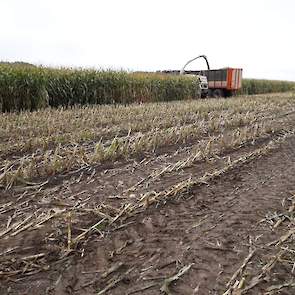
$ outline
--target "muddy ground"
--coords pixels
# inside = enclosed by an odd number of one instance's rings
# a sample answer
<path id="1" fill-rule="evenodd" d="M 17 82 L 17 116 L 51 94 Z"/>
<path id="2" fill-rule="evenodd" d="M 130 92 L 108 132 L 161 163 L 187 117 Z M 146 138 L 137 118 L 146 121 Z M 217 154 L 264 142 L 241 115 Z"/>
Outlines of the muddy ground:
<path id="1" fill-rule="evenodd" d="M 140 194 L 149 191 L 163 191 L 184 180 L 199 178 L 206 173 L 210 173 L 270 143 L 276 136 L 275 135 L 226 153 L 217 158 L 193 164 L 185 169 L 164 173 L 159 177 L 157 173 L 189 155 L 193 145 L 165 151 L 139 159 L 119 162 L 101 167 L 87 167 L 70 175 L 52 179 L 50 183 L 35 189 L 16 189 L 12 191 L 1 191 L 1 197 L 0 294 L 169 294 L 295 294 L 295 283 L 293 279 L 295 270 L 294 221 L 293 211 L 295 188 L 295 136 L 290 136 L 266 154 L 231 169 L 205 183 L 192 186 L 164 202 L 149 203 L 123 218 L 122 209 L 133 199 L 137 201 Z M 99 222 L 103 216 L 115 220 L 104 227 Z M 71 244 L 82 233 L 83 237 Z"/>

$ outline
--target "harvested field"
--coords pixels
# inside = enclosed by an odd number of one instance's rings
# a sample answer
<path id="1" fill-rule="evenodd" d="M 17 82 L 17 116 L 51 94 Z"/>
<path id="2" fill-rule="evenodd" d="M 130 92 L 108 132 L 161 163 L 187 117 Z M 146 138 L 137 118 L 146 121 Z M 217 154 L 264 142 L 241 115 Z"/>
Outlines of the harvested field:
<path id="1" fill-rule="evenodd" d="M 238 97 L 226 100 L 204 100 L 121 106 L 100 106 L 66 109 L 48 109 L 31 112 L 0 114 L 0 294 L 223 294 L 295 294 L 295 217 L 295 93 L 267 95 Z"/>

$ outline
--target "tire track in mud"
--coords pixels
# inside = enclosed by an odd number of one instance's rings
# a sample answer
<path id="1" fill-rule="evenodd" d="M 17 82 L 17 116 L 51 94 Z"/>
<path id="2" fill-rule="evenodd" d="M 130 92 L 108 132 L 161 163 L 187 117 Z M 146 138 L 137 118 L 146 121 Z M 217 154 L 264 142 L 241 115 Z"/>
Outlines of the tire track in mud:
<path id="1" fill-rule="evenodd" d="M 192 264 L 191 268 L 171 289 L 179 294 L 192 294 L 193 290 L 199 290 L 197 294 L 219 294 L 224 287 L 226 282 L 248 251 L 249 235 L 264 242 L 270 237 L 257 238 L 266 231 L 263 226 L 256 226 L 259 217 L 264 216 L 268 210 L 276 210 L 282 197 L 282 193 L 286 194 L 288 190 L 295 189 L 291 179 L 295 174 L 295 153 L 294 148 L 295 140 L 291 137 L 279 150 L 235 170 L 220 178 L 215 180 L 209 185 L 190 190 L 188 196 L 184 199 L 175 199 L 156 208 L 153 205 L 139 215 L 130 218 L 129 225 L 105 234 L 104 238 L 93 238 L 83 247 L 85 258 L 72 257 L 65 266 L 54 268 L 49 273 L 48 277 L 40 276 L 38 282 L 47 286 L 56 294 L 65 294 L 70 287 L 72 294 L 97 294 L 98 290 L 103 290 L 113 280 L 120 279 L 107 294 L 131 294 L 136 291 L 140 294 L 158 294 L 164 280 L 176 273 L 181 267 Z M 31 289 L 32 294 L 41 294 L 33 283 Z M 97 274 L 106 274 L 111 269 L 115 270 L 104 277 Z M 25 289 L 27 280 L 24 280 L 20 287 Z M 54 281 L 57 287 L 52 287 Z M 50 284 L 47 279 L 52 279 Z M 129 269 L 133 269 L 126 275 Z"/>
<path id="2" fill-rule="evenodd" d="M 150 208 L 135 218 L 136 221 L 125 229 L 120 229 L 109 234 L 106 238 L 93 241 L 86 247 L 91 253 L 84 261 L 84 265 L 77 268 L 82 271 L 98 270 L 102 273 L 119 262 L 127 268 L 134 268 L 127 278 L 111 290 L 109 294 L 132 294 L 133 291 L 140 290 L 139 294 L 158 294 L 164 279 L 172 276 L 183 266 L 192 264 L 191 270 L 173 286 L 173 294 L 193 294 L 194 290 L 198 289 L 198 294 L 222 294 L 226 283 L 243 259 L 248 255 L 249 243 L 249 238 L 255 239 L 257 244 L 274 240 L 274 233 L 269 231 L 267 226 L 257 223 L 270 211 L 276 211 L 281 205 L 282 198 L 295 188 L 294 182 L 295 170 L 295 141 L 294 136 L 279 150 L 270 155 L 250 163 L 218 180 L 213 184 L 199 188 L 191 192 L 192 197 L 185 200 L 176 200 L 158 208 Z M 105 284 L 104 279 L 98 277 L 90 287 L 83 289 L 77 284 L 77 292 L 91 293 L 103 288 Z M 88 278 L 79 278 L 86 281 L 94 276 L 90 274 Z M 155 285 L 145 289 L 149 286 L 151 281 Z"/>

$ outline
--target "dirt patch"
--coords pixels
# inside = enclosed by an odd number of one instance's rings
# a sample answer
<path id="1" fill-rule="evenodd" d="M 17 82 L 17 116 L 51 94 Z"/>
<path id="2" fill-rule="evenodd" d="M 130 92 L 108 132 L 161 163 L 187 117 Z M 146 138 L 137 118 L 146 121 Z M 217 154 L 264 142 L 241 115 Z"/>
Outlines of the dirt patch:
<path id="1" fill-rule="evenodd" d="M 66 220 L 57 220 L 47 224 L 41 231 L 34 231 L 15 237 L 12 244 L 18 251 L 3 246 L 7 243 L 2 243 L 0 259 L 7 264 L 7 258 L 15 259 L 18 264 L 30 271 L 11 276 L 1 275 L 1 294 L 100 294 L 150 294 L 159 294 L 161 288 L 168 287 L 172 294 L 223 294 L 227 289 L 226 285 L 253 248 L 257 250 L 247 265 L 245 275 L 245 285 L 261 273 L 262 266 L 275 257 L 274 248 L 266 249 L 269 243 L 275 241 L 290 230 L 290 224 L 282 223 L 278 228 L 273 228 L 263 219 L 276 212 L 283 212 L 295 190 L 294 180 L 295 172 L 295 138 L 290 138 L 276 151 L 229 173 L 211 183 L 192 190 L 186 195 L 157 206 L 151 206 L 139 214 L 129 218 L 127 223 L 91 236 L 88 240 L 81 244 L 75 253 L 69 255 L 57 250 L 66 244 L 66 236 L 60 235 L 63 240 L 50 242 L 52 228 L 66 228 Z M 270 286 L 290 282 L 293 265 L 289 264 L 276 264 L 275 275 L 269 276 L 243 294 L 264 294 Z M 92 190 L 79 195 L 71 190 L 72 200 L 73 204 L 78 200 L 87 202 Z M 50 206 L 46 202 L 46 197 L 43 193 L 41 198 L 30 200 L 37 210 L 43 206 Z M 82 227 L 92 224 L 96 217 L 87 214 L 88 218 L 78 224 Z M 35 255 L 51 250 L 53 255 L 45 256 L 27 257 L 33 247 Z M 52 196 L 60 189 L 52 189 L 46 193 L 49 201 L 54 202 Z M 279 294 L 294 294 L 294 287 L 287 287 Z M 168 285 L 169 280 L 189 266 L 188 270 Z M 82 232 L 77 228 L 73 228 L 73 237 Z M 2 222 L 7 222 L 8 212 L 4 212 Z M 71 189 L 63 184 L 62 189 Z M 2 262 L 1 271 L 6 266 Z M 29 205 L 24 201 L 24 208 Z M 34 268 L 34 264 L 42 269 Z M 49 264 L 51 269 L 45 270 Z M 191 174 L 196 167 L 192 167 Z M 49 242 L 44 245 L 43 240 Z"/>

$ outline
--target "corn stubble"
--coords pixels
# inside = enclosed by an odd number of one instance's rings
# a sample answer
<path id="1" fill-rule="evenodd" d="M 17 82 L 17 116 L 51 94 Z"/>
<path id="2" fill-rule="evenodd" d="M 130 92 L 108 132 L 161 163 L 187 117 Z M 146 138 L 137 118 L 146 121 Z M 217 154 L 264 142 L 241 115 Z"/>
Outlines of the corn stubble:
<path id="1" fill-rule="evenodd" d="M 267 154 L 280 147 L 289 137 L 294 136 L 294 124 L 295 118 L 294 93 L 214 100 L 192 100 L 143 104 L 85 106 L 65 108 L 47 108 L 32 112 L 8 113 L 0 114 L 0 190 L 11 190 L 12 194 L 20 194 L 18 200 L 26 206 L 18 217 L 4 225 L 0 237 L 4 238 L 15 237 L 24 231 L 36 230 L 42 225 L 53 220 L 59 226 L 58 234 L 50 230 L 48 234 L 54 238 L 54 243 L 60 243 L 60 248 L 56 251 L 58 259 L 63 259 L 78 249 L 93 232 L 103 234 L 111 228 L 127 227 L 131 216 L 139 214 L 149 207 L 164 204 L 170 200 L 189 197 L 192 188 L 208 185 L 221 176 Z M 94 176 L 102 163 L 113 163 L 118 160 L 128 165 L 130 160 L 136 160 L 144 158 L 147 162 L 166 153 L 172 155 L 179 153 L 174 159 L 148 171 L 149 175 L 134 185 L 128 187 L 115 196 L 110 196 L 98 204 L 89 202 L 90 196 L 78 200 L 76 204 L 58 202 L 58 206 L 67 204 L 65 208 L 48 208 L 42 205 L 36 209 L 35 204 L 30 207 L 33 213 L 27 211 L 28 205 L 27 200 L 20 199 L 32 193 L 32 201 L 38 193 L 53 201 L 56 187 L 48 190 L 43 185 L 48 183 L 54 186 L 55 176 L 73 177 L 79 188 L 83 187 L 82 171 L 92 171 L 89 177 L 94 181 L 98 179 Z M 17 266 L 12 258 L 3 259 L 2 276 L 27 275 L 34 271 L 39 272 L 50 265 L 40 266 L 48 253 L 37 253 L 23 258 Z M 259 276 L 247 281 L 243 275 L 254 255 L 250 254 L 234 274 L 227 285 L 228 294 L 238 294 L 231 291 L 242 291 L 265 278 L 264 267 Z M 181 175 L 188 167 L 200 168 L 200 174 L 188 175 L 159 189 L 148 185 L 150 181 L 163 181 L 163 176 L 176 171 L 175 176 Z M 189 263 L 173 275 L 166 278 L 159 288 L 168 294 L 170 285 L 191 269 Z M 107 292 L 130 272 L 131 268 L 101 290 L 100 294 Z M 295 233 L 292 231 L 273 242 L 282 244 Z M 92 216 L 90 224 L 80 226 L 79 222 L 88 214 Z M 2 207 L 2 212 L 10 211 L 13 201 Z M 288 219 L 287 213 L 285 218 L 276 222 L 276 228 Z M 281 289 L 287 285 L 275 285 L 271 288 Z M 119 202 L 113 203 L 113 197 L 118 198 Z M 182 153 L 182 149 L 187 149 L 188 153 Z M 80 189 L 75 195 L 83 194 Z M 140 162 L 144 170 L 145 164 Z M 81 228 L 82 232 L 75 230 Z"/>
<path id="2" fill-rule="evenodd" d="M 0 152 L 1 161 L 0 170 L 0 185 L 7 189 L 16 185 L 29 184 L 39 178 L 44 179 L 60 173 L 66 173 L 72 170 L 109 161 L 113 162 L 145 155 L 151 155 L 161 148 L 192 144 L 194 147 L 191 158 L 185 160 L 187 166 L 197 161 L 205 159 L 264 137 L 269 137 L 277 133 L 290 130 L 293 123 L 288 121 L 295 111 L 293 104 L 294 96 L 290 94 L 286 94 L 279 97 L 271 96 L 254 97 L 246 99 L 242 97 L 230 100 L 209 100 L 122 106 L 118 107 L 107 106 L 85 107 L 75 107 L 71 109 L 48 109 L 30 113 L 28 112 L 5 114 L 1 115 Z"/>

